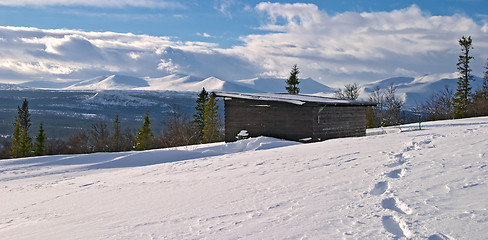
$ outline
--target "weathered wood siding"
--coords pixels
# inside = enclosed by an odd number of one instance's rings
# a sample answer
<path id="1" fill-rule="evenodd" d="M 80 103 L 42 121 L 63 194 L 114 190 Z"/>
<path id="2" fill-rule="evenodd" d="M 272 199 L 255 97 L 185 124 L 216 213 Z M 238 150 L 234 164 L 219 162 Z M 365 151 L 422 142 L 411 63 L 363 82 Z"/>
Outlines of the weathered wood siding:
<path id="1" fill-rule="evenodd" d="M 334 138 L 364 136 L 366 132 L 366 106 L 315 106 L 313 112 L 313 116 L 315 120 L 313 127 L 313 134 L 314 138 L 319 138 L 323 140 Z"/>
<path id="2" fill-rule="evenodd" d="M 272 101 L 259 101 L 243 99 L 225 99 L 225 142 L 236 141 L 237 134 L 242 130 L 248 130 L 249 137 L 268 136 L 284 139 L 293 140 L 298 140 L 303 138 L 312 137 L 313 125 L 314 125 L 313 106 L 301 106 L 288 103 Z"/>
<path id="3" fill-rule="evenodd" d="M 284 102 L 273 101 L 253 100 L 235 98 L 231 99 L 227 98 L 225 101 L 225 141 L 228 142 L 236 141 L 237 134 L 242 130 L 247 130 L 250 137 L 267 136 L 296 141 L 306 138 L 312 138 L 313 141 L 344 137 L 351 137 L 364 136 L 366 132 L 366 106 L 357 106 L 351 105 L 339 106 L 335 106 L 312 103 L 306 103 L 302 106 Z"/>

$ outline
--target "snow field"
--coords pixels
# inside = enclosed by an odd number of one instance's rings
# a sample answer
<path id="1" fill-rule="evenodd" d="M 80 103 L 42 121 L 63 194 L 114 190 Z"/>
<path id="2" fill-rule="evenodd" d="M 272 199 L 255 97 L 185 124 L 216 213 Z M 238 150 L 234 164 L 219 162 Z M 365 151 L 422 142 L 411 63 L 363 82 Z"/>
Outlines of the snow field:
<path id="1" fill-rule="evenodd" d="M 415 124 L 402 127 L 402 132 L 386 129 L 387 134 L 356 138 L 337 139 L 311 144 L 300 144 L 263 137 L 226 144 L 222 143 L 138 152 L 116 153 L 101 153 L 86 155 L 56 156 L 0 161 L 0 235 L 2 239 L 192 239 L 197 238 L 220 239 L 407 239 L 483 239 L 488 231 L 488 185 L 488 117 L 458 120 L 424 123 L 422 130 L 417 130 Z"/>

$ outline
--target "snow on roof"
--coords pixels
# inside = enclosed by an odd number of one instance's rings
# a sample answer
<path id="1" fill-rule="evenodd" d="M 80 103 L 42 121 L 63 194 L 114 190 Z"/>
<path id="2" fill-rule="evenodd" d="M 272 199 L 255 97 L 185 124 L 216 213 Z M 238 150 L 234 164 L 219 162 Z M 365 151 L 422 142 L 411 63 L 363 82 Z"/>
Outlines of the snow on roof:
<path id="1" fill-rule="evenodd" d="M 302 105 L 308 102 L 318 103 L 322 103 L 328 105 L 359 105 L 366 106 L 375 105 L 374 103 L 354 100 L 348 100 L 332 98 L 316 96 L 308 95 L 297 94 L 277 93 L 247 93 L 225 92 L 213 92 L 219 97 L 223 97 L 243 99 L 263 101 L 274 101 L 290 103 L 298 105 Z"/>

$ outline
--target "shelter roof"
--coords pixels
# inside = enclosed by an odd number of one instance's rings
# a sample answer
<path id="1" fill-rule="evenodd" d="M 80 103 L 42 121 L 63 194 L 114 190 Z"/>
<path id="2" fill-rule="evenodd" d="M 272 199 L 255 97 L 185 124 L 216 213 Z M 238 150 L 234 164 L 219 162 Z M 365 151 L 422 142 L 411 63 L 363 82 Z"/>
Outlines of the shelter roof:
<path id="1" fill-rule="evenodd" d="M 277 93 L 248 93 L 226 92 L 214 92 L 217 97 L 233 98 L 242 99 L 261 101 L 271 101 L 284 102 L 298 105 L 302 105 L 306 103 L 317 103 L 327 105 L 343 105 L 366 106 L 372 106 L 376 105 L 375 103 L 363 101 L 352 100 L 348 100 L 333 98 L 310 95 L 297 94 Z"/>

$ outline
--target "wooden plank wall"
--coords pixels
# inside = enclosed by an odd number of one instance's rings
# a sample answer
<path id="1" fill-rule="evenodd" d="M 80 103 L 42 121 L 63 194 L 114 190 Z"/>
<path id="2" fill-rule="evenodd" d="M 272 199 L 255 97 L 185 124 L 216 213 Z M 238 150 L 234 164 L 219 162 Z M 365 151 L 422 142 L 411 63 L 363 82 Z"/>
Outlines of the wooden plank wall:
<path id="1" fill-rule="evenodd" d="M 268 136 L 284 139 L 293 140 L 297 140 L 309 137 L 312 137 L 313 126 L 314 122 L 313 111 L 313 106 L 301 106 L 288 103 L 269 101 L 259 101 L 243 99 L 225 99 L 225 141 L 228 142 L 236 141 L 236 136 L 242 130 L 248 130 L 249 137 Z"/>
<path id="2" fill-rule="evenodd" d="M 326 107 L 316 106 L 313 111 L 314 119 L 313 133 L 314 137 L 323 140 L 334 138 L 364 136 L 366 132 L 366 106 L 324 106 Z"/>

